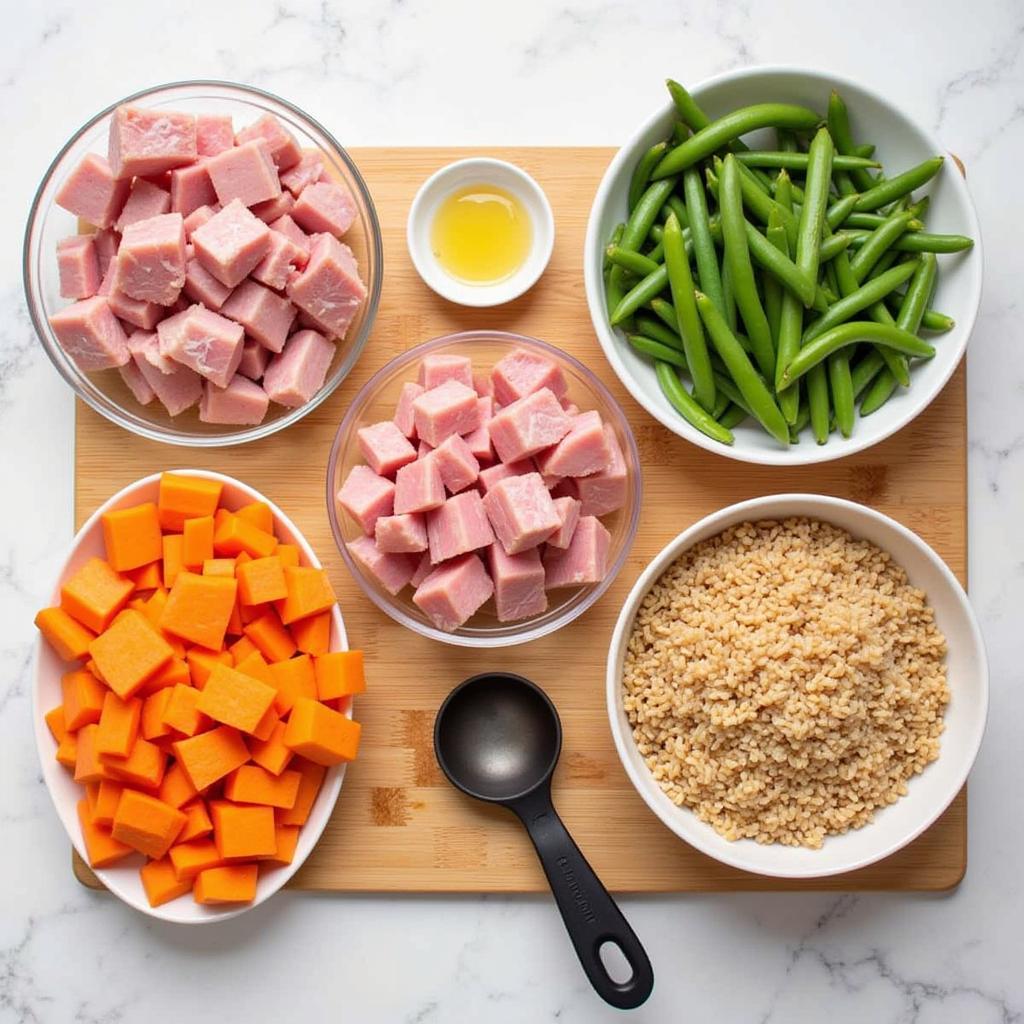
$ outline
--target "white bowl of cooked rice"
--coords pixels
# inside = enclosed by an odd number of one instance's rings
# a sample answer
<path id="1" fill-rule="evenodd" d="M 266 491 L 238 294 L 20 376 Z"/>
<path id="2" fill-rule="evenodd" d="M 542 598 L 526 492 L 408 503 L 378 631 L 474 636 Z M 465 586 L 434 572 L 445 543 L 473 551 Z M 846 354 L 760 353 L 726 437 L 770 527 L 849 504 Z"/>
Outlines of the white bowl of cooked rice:
<path id="1" fill-rule="evenodd" d="M 621 761 L 634 787 L 665 826 L 701 852 L 739 869 L 775 877 L 814 878 L 852 871 L 881 860 L 913 841 L 944 812 L 966 781 L 984 733 L 988 701 L 988 667 L 981 632 L 964 590 L 940 557 L 912 531 L 873 509 L 835 497 L 784 493 L 741 502 L 707 516 L 670 541 L 636 581 L 615 624 L 607 665 L 607 700 L 611 729 Z"/>

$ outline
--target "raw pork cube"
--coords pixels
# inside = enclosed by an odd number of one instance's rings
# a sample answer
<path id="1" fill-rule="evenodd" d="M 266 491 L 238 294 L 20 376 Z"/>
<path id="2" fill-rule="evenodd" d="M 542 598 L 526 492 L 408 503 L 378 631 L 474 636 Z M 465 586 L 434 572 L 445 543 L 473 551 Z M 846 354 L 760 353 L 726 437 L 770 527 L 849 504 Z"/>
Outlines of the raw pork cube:
<path id="1" fill-rule="evenodd" d="M 285 171 L 298 163 L 302 155 L 301 150 L 293 135 L 286 129 L 274 115 L 267 113 L 237 133 L 236 141 L 240 146 L 251 141 L 262 139 L 265 143 L 275 166 L 278 171 Z"/>
<path id="2" fill-rule="evenodd" d="M 277 197 L 254 205 L 251 209 L 254 215 L 268 224 L 290 213 L 294 205 L 294 200 L 290 193 L 282 191 Z"/>
<path id="3" fill-rule="evenodd" d="M 125 230 L 116 256 L 116 272 L 112 284 L 113 290 L 122 291 L 131 298 L 164 306 L 172 305 L 180 294 L 185 281 L 185 235 L 183 219 L 180 213 L 167 213 L 131 224 Z"/>
<path id="4" fill-rule="evenodd" d="M 61 347 L 80 369 L 87 372 L 121 366 L 130 358 L 123 329 L 111 309 L 106 296 L 93 296 L 68 306 L 49 317 L 49 322 Z"/>
<path id="5" fill-rule="evenodd" d="M 359 464 L 353 467 L 336 496 L 338 504 L 356 521 L 367 536 L 372 536 L 375 531 L 375 525 L 378 518 L 393 515 L 397 485 L 378 475 L 367 466 Z"/>
<path id="6" fill-rule="evenodd" d="M 190 368 L 173 362 L 160 355 L 157 333 L 140 331 L 132 334 L 128 341 L 133 360 L 146 382 L 173 418 L 199 401 L 202 394 L 203 379 Z"/>
<path id="7" fill-rule="evenodd" d="M 191 243 L 193 232 L 211 219 L 219 209 L 219 204 L 201 206 L 184 218 L 184 223 L 187 239 Z"/>
<path id="8" fill-rule="evenodd" d="M 266 143 L 262 140 L 253 140 L 208 158 L 206 167 L 218 199 L 225 206 L 236 200 L 248 207 L 277 197 L 281 190 L 276 170 Z"/>
<path id="9" fill-rule="evenodd" d="M 445 492 L 443 482 L 438 468 L 430 457 L 419 459 L 399 469 L 396 475 L 394 510 L 395 514 L 426 512 L 441 507 L 445 501 Z"/>
<path id="10" fill-rule="evenodd" d="M 382 476 L 391 477 L 403 466 L 416 460 L 417 454 L 411 443 L 398 429 L 392 421 L 385 421 L 360 428 L 357 432 L 357 438 L 360 449 L 367 463 L 374 472 Z"/>
<path id="11" fill-rule="evenodd" d="M 421 394 L 413 402 L 414 417 L 417 435 L 434 448 L 450 436 L 457 434 L 469 434 L 480 425 L 480 411 L 475 390 L 458 381 L 450 380 Z"/>
<path id="12" fill-rule="evenodd" d="M 297 407 L 309 401 L 322 387 L 335 352 L 335 345 L 316 331 L 302 330 L 296 332 L 287 340 L 281 353 L 274 356 L 265 372 L 263 386 L 273 402 L 289 407 Z"/>
<path id="13" fill-rule="evenodd" d="M 194 115 L 151 108 L 143 108 L 126 104 L 117 108 L 111 120 L 108 153 L 110 166 L 115 179 L 129 179 L 134 176 L 151 177 L 168 170 L 195 162 L 198 156 L 196 122 Z"/>
<path id="14" fill-rule="evenodd" d="M 610 534 L 596 517 L 584 514 L 580 519 L 568 548 L 563 550 L 549 546 L 545 551 L 543 561 L 546 574 L 546 585 L 548 589 L 597 583 L 604 579 L 607 573 L 607 561 L 610 542 Z"/>
<path id="15" fill-rule="evenodd" d="M 110 265 L 113 261 L 120 241 L 119 236 L 112 229 L 103 229 L 98 231 L 92 236 L 95 243 L 100 275 L 101 279 L 106 275 Z"/>
<path id="16" fill-rule="evenodd" d="M 76 216 L 99 228 L 110 228 L 115 222 L 129 194 L 130 182 L 116 180 L 107 161 L 103 157 L 89 153 L 81 161 L 68 177 L 54 197 L 55 203 Z"/>
<path id="17" fill-rule="evenodd" d="M 191 238 L 196 257 L 222 283 L 232 288 L 239 284 L 262 260 L 270 246 L 270 232 L 268 227 L 251 213 L 240 201 L 234 200 L 193 232 Z"/>
<path id="18" fill-rule="evenodd" d="M 116 231 L 123 232 L 129 225 L 169 212 L 171 208 L 171 196 L 168 191 L 143 178 L 137 178 L 132 182 L 128 196 L 115 224 Z"/>
<path id="19" fill-rule="evenodd" d="M 560 401 L 567 414 L 574 418 L 581 414 L 578 406 L 563 396 Z"/>
<path id="20" fill-rule="evenodd" d="M 559 528 L 561 519 L 540 474 L 534 473 L 510 476 L 500 480 L 489 489 L 482 500 L 490 523 L 508 555 L 515 554 L 537 546 Z"/>
<path id="21" fill-rule="evenodd" d="M 493 380 L 489 374 L 473 374 L 473 385 L 477 393 L 481 397 L 489 397 L 493 398 L 494 391 Z"/>
<path id="22" fill-rule="evenodd" d="M 265 418 L 269 403 L 266 393 L 258 384 L 236 373 L 226 388 L 217 387 L 209 380 L 205 383 L 199 409 L 199 418 L 202 422 L 214 424 L 257 425 Z"/>
<path id="23" fill-rule="evenodd" d="M 418 443 L 418 459 L 424 459 L 434 450 L 432 446 L 423 441 L 421 439 Z"/>
<path id="24" fill-rule="evenodd" d="M 204 161 L 182 168 L 176 169 L 170 172 L 170 187 L 171 209 L 181 213 L 184 218 L 201 207 L 213 205 L 218 199 Z"/>
<path id="25" fill-rule="evenodd" d="M 221 308 L 222 314 L 243 325 L 247 333 L 263 344 L 272 352 L 279 353 L 283 348 L 296 313 L 295 306 L 288 300 L 253 280 L 245 280 L 234 289 Z"/>
<path id="26" fill-rule="evenodd" d="M 312 242 L 310 236 L 299 227 L 290 216 L 286 214 L 269 223 L 269 227 L 288 238 L 303 252 L 304 262 L 308 260 L 311 250 Z"/>
<path id="27" fill-rule="evenodd" d="M 118 373 L 137 401 L 144 406 L 150 404 L 155 398 L 155 392 L 149 385 L 134 359 L 130 359 L 128 362 L 118 368 Z"/>
<path id="28" fill-rule="evenodd" d="M 382 517 L 377 520 L 375 527 L 375 538 L 378 549 L 383 552 L 412 554 L 426 551 L 428 547 L 428 536 L 423 516 L 411 514 Z"/>
<path id="29" fill-rule="evenodd" d="M 469 357 L 447 354 L 429 354 L 421 361 L 418 374 L 418 383 L 427 391 L 449 380 L 456 380 L 468 387 L 473 387 L 472 366 Z"/>
<path id="30" fill-rule="evenodd" d="M 555 532 L 547 538 L 547 545 L 563 549 L 569 546 L 580 518 L 582 503 L 569 495 L 553 499 L 554 504 L 562 523 Z"/>
<path id="31" fill-rule="evenodd" d="M 234 134 L 231 115 L 199 114 L 196 116 L 197 156 L 214 156 L 234 146 Z"/>
<path id="32" fill-rule="evenodd" d="M 476 459 L 480 462 L 490 462 L 495 458 L 490 436 L 489 422 L 493 415 L 493 399 L 489 396 L 478 397 L 478 407 L 480 411 L 480 425 L 473 431 L 465 435 L 465 440 Z"/>
<path id="33" fill-rule="evenodd" d="M 568 434 L 555 446 L 538 454 L 535 459 L 539 471 L 545 476 L 564 477 L 581 477 L 598 472 L 607 466 L 611 458 L 611 451 L 600 415 L 597 411 L 592 410 L 578 415 L 572 419 L 572 426 Z"/>
<path id="34" fill-rule="evenodd" d="M 439 629 L 450 633 L 463 625 L 493 594 L 493 584 L 480 558 L 474 554 L 467 554 L 445 565 L 437 567 L 418 586 L 413 596 L 413 601 Z"/>
<path id="35" fill-rule="evenodd" d="M 481 470 L 478 479 L 479 488 L 485 494 L 500 481 L 511 476 L 520 476 L 537 472 L 532 460 L 526 459 L 521 461 L 512 463 L 499 463 L 495 465 Z"/>
<path id="36" fill-rule="evenodd" d="M 101 280 L 95 242 L 92 235 L 74 235 L 57 242 L 57 256 L 60 291 L 61 297 L 75 299 L 89 298 L 97 294 Z"/>
<path id="37" fill-rule="evenodd" d="M 263 376 L 271 356 L 270 351 L 254 339 L 247 338 L 244 343 L 242 357 L 239 363 L 237 372 L 251 380 L 258 380 Z"/>
<path id="38" fill-rule="evenodd" d="M 157 329 L 161 354 L 194 370 L 202 376 L 212 381 L 217 387 L 226 388 L 235 372 L 241 359 L 244 341 L 244 331 L 241 325 L 197 304 L 160 322 Z"/>
<path id="39" fill-rule="evenodd" d="M 411 579 L 417 566 L 417 561 L 412 555 L 406 554 L 382 552 L 371 537 L 365 536 L 347 543 L 346 547 L 354 559 L 390 594 L 397 595 Z"/>
<path id="40" fill-rule="evenodd" d="M 114 287 L 117 268 L 116 261 L 111 261 L 99 289 L 98 294 L 107 296 L 111 311 L 121 320 L 148 331 L 153 329 L 157 323 L 169 312 L 168 308 L 152 303 L 132 298 Z"/>
<path id="41" fill-rule="evenodd" d="M 547 597 L 545 589 L 545 574 L 538 549 L 532 549 L 511 555 L 506 553 L 501 543 L 496 542 L 489 548 L 489 561 L 494 590 L 495 605 L 498 619 L 503 622 L 511 622 L 543 613 L 547 608 Z"/>
<path id="42" fill-rule="evenodd" d="M 309 261 L 303 271 L 287 285 L 287 294 L 298 307 L 310 315 L 334 337 L 343 338 L 350 324 L 366 296 L 366 288 L 359 276 L 356 262 L 351 249 L 329 234 L 319 234 L 312 243 Z"/>
<path id="43" fill-rule="evenodd" d="M 297 198 L 306 186 L 319 180 L 324 168 L 320 156 L 315 152 L 305 152 L 295 165 L 280 174 L 281 185 Z"/>
<path id="44" fill-rule="evenodd" d="M 550 446 L 557 444 L 571 429 L 572 421 L 564 411 L 555 396 L 548 388 L 544 388 L 516 401 L 497 412 L 488 423 L 491 441 L 501 462 L 514 462 L 531 456 Z"/>
<path id="45" fill-rule="evenodd" d="M 625 506 L 627 495 L 627 469 L 620 445 L 614 431 L 610 425 L 605 424 L 605 433 L 611 456 L 605 469 L 589 476 L 576 479 L 576 494 L 582 503 L 581 515 L 586 516 L 601 516 Z"/>
<path id="46" fill-rule="evenodd" d="M 267 253 L 251 274 L 254 279 L 269 287 L 282 292 L 291 276 L 306 263 L 308 256 L 299 246 L 281 232 L 270 230 L 270 247 Z"/>
<path id="47" fill-rule="evenodd" d="M 185 280 L 183 291 L 187 297 L 212 309 L 218 311 L 231 293 L 232 289 L 222 283 L 207 270 L 198 260 L 193 258 L 186 263 Z"/>
<path id="48" fill-rule="evenodd" d="M 452 494 L 462 491 L 478 479 L 480 467 L 478 462 L 466 441 L 458 435 L 452 435 L 435 448 L 430 456 L 438 466 L 445 488 Z"/>
<path id="49" fill-rule="evenodd" d="M 523 349 L 515 349 L 496 363 L 492 371 L 493 393 L 496 400 L 503 405 L 507 405 L 545 388 L 560 398 L 568 389 L 562 370 L 550 359 Z"/>
<path id="50" fill-rule="evenodd" d="M 414 588 L 418 587 L 422 581 L 435 570 L 430 561 L 429 549 L 421 556 L 414 573 L 409 582 Z"/>
<path id="51" fill-rule="evenodd" d="M 451 497 L 440 507 L 429 512 L 427 516 L 427 528 L 431 560 L 433 564 L 445 561 L 458 555 L 490 545 L 495 538 L 479 493 L 473 489 Z"/>
<path id="52" fill-rule="evenodd" d="M 326 232 L 336 236 L 344 235 L 350 228 L 357 214 L 356 204 L 347 188 L 332 182 L 315 182 L 304 188 L 296 200 L 290 215 L 301 228 L 310 233 Z"/>
<path id="53" fill-rule="evenodd" d="M 413 382 L 407 382 L 403 385 L 396 408 L 394 423 L 405 437 L 411 440 L 417 439 L 416 433 L 413 403 L 417 397 L 423 393 L 424 389 L 420 384 Z"/>

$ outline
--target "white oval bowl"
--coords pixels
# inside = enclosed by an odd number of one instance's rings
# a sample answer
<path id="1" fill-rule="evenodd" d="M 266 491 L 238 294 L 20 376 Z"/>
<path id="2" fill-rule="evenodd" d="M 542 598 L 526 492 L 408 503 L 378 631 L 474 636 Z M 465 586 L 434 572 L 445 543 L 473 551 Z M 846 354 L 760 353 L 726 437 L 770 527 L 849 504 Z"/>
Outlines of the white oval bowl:
<path id="1" fill-rule="evenodd" d="M 254 901 L 243 905 L 199 905 L 189 893 L 154 908 L 149 905 L 138 871 L 146 859 L 135 853 L 111 867 L 92 870 L 108 889 L 126 903 L 149 916 L 176 923 L 199 924 L 220 921 L 239 915 L 266 901 L 294 875 L 315 847 L 337 802 L 344 776 L 345 765 L 329 767 L 306 824 L 301 828 L 293 863 L 261 869 Z M 40 636 L 36 641 L 32 700 L 34 729 L 43 777 L 58 814 L 76 851 L 88 863 L 77 815 L 77 804 L 86 792 L 55 759 L 56 744 L 43 718 L 44 713 L 61 702 L 61 676 L 70 669 Z M 95 511 L 76 534 L 51 596 L 51 602 L 58 605 L 63 582 L 90 557 L 105 555 L 100 518 L 105 512 L 149 501 L 157 502 L 160 472 L 137 480 L 114 495 Z M 277 538 L 300 548 L 302 563 L 319 569 L 322 565 L 300 531 L 275 503 L 253 488 L 229 476 L 211 471 L 175 468 L 172 472 L 216 480 L 223 484 L 221 503 L 230 510 L 254 501 L 265 502 L 273 511 Z M 348 650 L 347 637 L 339 606 L 332 608 L 330 650 Z"/>
<path id="2" fill-rule="evenodd" d="M 610 327 L 606 313 L 603 274 L 604 251 L 615 225 L 626 219 L 629 178 L 641 153 L 669 135 L 676 111 L 670 102 L 645 121 L 614 157 L 600 184 L 590 213 L 584 251 L 584 275 L 588 306 L 597 336 L 612 368 L 635 400 L 670 431 L 709 451 L 741 461 L 767 465 L 805 465 L 841 458 L 875 445 L 906 425 L 924 410 L 944 387 L 962 358 L 977 315 L 981 297 L 983 264 L 979 222 L 965 180 L 949 156 L 940 172 L 920 193 L 932 196 L 926 220 L 928 231 L 964 234 L 974 238 L 974 247 L 965 253 L 940 256 L 938 283 L 931 305 L 954 318 L 957 325 L 947 334 L 933 336 L 937 356 L 912 366 L 910 388 L 898 390 L 884 406 L 867 418 L 858 417 L 850 439 L 833 432 L 826 445 L 816 445 L 806 430 L 799 444 L 784 448 L 749 419 L 733 430 L 735 442 L 731 447 L 712 440 L 685 421 L 663 397 L 650 360 L 631 349 L 622 332 Z M 734 71 L 703 81 L 692 89 L 693 96 L 712 119 L 738 107 L 769 100 L 802 104 L 823 113 L 831 90 L 837 89 L 848 104 L 855 137 L 877 144 L 877 156 L 889 171 L 904 170 L 946 150 L 938 140 L 887 99 L 863 85 L 828 72 L 792 67 L 763 66 Z"/>
<path id="3" fill-rule="evenodd" d="M 668 544 L 644 570 L 628 596 L 614 628 L 607 664 L 606 689 L 608 714 L 616 749 L 631 783 L 656 816 L 680 838 L 710 857 L 742 870 L 781 878 L 815 878 L 856 870 L 883 859 L 910 843 L 939 817 L 961 789 L 974 762 L 984 733 L 988 703 L 988 668 L 983 638 L 966 594 L 945 563 L 922 539 L 893 519 L 867 507 L 838 498 L 805 494 L 780 494 L 733 504 L 698 521 Z M 622 701 L 622 671 L 627 643 L 640 602 L 665 570 L 688 549 L 740 522 L 801 516 L 829 522 L 886 550 L 905 570 L 911 583 L 923 590 L 948 644 L 947 677 L 952 697 L 946 710 L 939 757 L 908 782 L 908 794 L 877 813 L 865 827 L 827 838 L 821 850 L 760 844 L 750 839 L 728 841 L 689 810 L 675 805 L 656 783 L 636 745 Z"/>

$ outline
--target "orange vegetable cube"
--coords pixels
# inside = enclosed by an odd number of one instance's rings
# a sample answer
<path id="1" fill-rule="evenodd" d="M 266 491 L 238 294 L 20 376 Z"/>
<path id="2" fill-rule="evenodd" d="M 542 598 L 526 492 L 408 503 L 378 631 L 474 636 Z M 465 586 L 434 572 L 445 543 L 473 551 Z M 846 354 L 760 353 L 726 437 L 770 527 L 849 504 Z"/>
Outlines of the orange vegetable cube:
<path id="1" fill-rule="evenodd" d="M 233 663 L 233 657 L 227 650 L 211 651 L 197 646 L 189 650 L 186 656 L 186 662 L 188 666 L 192 685 L 198 689 L 202 689 L 214 667 L 219 663 L 231 667 Z"/>
<path id="2" fill-rule="evenodd" d="M 214 840 L 220 856 L 225 859 L 237 859 L 262 856 L 275 853 L 276 847 L 274 811 L 270 806 L 243 806 L 224 801 L 213 801 L 209 807 L 214 826 Z"/>
<path id="3" fill-rule="evenodd" d="M 199 872 L 221 865 L 223 861 L 214 842 L 209 839 L 200 839 L 184 843 L 179 843 L 169 849 L 169 857 L 177 877 L 190 883 Z"/>
<path id="4" fill-rule="evenodd" d="M 251 560 L 253 556 L 243 550 L 234 556 L 235 569 L 237 575 L 237 567 Z M 229 513 L 223 513 L 226 515 Z"/>
<path id="5" fill-rule="evenodd" d="M 296 621 L 329 609 L 336 603 L 336 596 L 325 570 L 299 566 L 295 567 L 289 566 L 284 568 L 287 596 L 281 601 L 277 602 L 276 607 L 283 624 L 288 625 Z"/>
<path id="6" fill-rule="evenodd" d="M 275 775 L 255 764 L 247 764 L 238 768 L 225 780 L 224 795 L 228 800 L 238 803 L 267 805 L 287 809 L 294 807 L 302 775 L 297 771 L 284 771 L 279 775 Z"/>
<path id="7" fill-rule="evenodd" d="M 103 514 L 101 520 L 107 558 L 111 567 L 118 572 L 135 569 L 162 558 L 162 535 L 156 507 L 153 503 L 145 503 L 134 507 L 116 510 Z"/>
<path id="8" fill-rule="evenodd" d="M 161 587 L 152 593 L 146 602 L 142 612 L 146 619 L 171 647 L 176 658 L 185 658 L 186 647 L 183 641 L 177 637 L 161 629 L 159 623 L 169 596 L 168 591 Z"/>
<path id="9" fill-rule="evenodd" d="M 235 576 L 236 563 L 234 558 L 208 558 L 203 562 L 202 571 L 202 575 L 207 576 L 215 576 L 231 578 Z"/>
<path id="10" fill-rule="evenodd" d="M 285 745 L 284 740 L 286 725 L 284 721 L 279 720 L 266 740 L 255 739 L 251 744 L 252 758 L 253 762 L 274 775 L 280 775 L 288 765 L 294 755 L 293 751 Z"/>
<path id="11" fill-rule="evenodd" d="M 297 648 L 291 636 L 282 624 L 276 612 L 271 607 L 260 617 L 245 625 L 243 632 L 269 662 L 282 661 L 292 656 Z"/>
<path id="12" fill-rule="evenodd" d="M 96 789 L 95 801 L 91 806 L 93 820 L 98 825 L 108 828 L 112 825 L 113 818 L 124 788 L 122 784 L 116 781 L 104 779 L 97 783 L 92 784 Z"/>
<path id="13" fill-rule="evenodd" d="M 279 543 L 275 553 L 280 559 L 283 566 L 298 566 L 300 563 L 300 554 L 299 549 L 296 545 L 284 543 Z"/>
<path id="14" fill-rule="evenodd" d="M 54 740 L 59 744 L 68 733 L 66 723 L 64 705 L 58 705 L 47 712 L 44 716 L 44 720 Z"/>
<path id="15" fill-rule="evenodd" d="M 192 784 L 187 774 L 178 762 L 174 761 L 166 772 L 157 793 L 159 799 L 173 807 L 180 808 L 197 796 L 197 790 Z"/>
<path id="16" fill-rule="evenodd" d="M 190 891 L 192 887 L 192 878 L 182 880 L 178 878 L 168 856 L 160 859 L 147 862 L 140 870 L 140 876 L 145 893 L 151 907 L 156 907 L 179 897 Z"/>
<path id="17" fill-rule="evenodd" d="M 77 806 L 79 822 L 88 863 L 93 868 L 102 868 L 112 865 L 133 852 L 131 847 L 113 838 L 109 832 L 93 821 L 89 810 L 87 797 L 82 797 Z"/>
<path id="18" fill-rule="evenodd" d="M 73 732 L 85 725 L 99 721 L 104 695 L 108 690 L 92 673 L 83 669 L 77 669 L 62 676 L 61 684 L 64 714 L 64 723 L 67 730 Z"/>
<path id="19" fill-rule="evenodd" d="M 74 780 L 79 783 L 85 784 L 111 778 L 111 772 L 101 759 L 96 747 L 98 724 L 92 723 L 81 728 L 76 734 L 77 740 L 76 758 L 74 772 Z"/>
<path id="20" fill-rule="evenodd" d="M 164 724 L 186 736 L 193 736 L 209 727 L 209 719 L 199 711 L 198 704 L 201 691 L 185 684 L 173 687 L 163 714 Z"/>
<path id="21" fill-rule="evenodd" d="M 78 569 L 61 587 L 61 608 L 94 633 L 100 633 L 108 627 L 116 614 L 127 602 L 134 589 L 134 584 L 114 571 L 108 563 L 94 556 Z"/>
<path id="22" fill-rule="evenodd" d="M 237 567 L 236 576 L 239 586 L 239 598 L 242 603 L 248 605 L 260 604 L 284 599 L 287 595 L 283 565 L 275 555 L 266 557 L 251 559 Z"/>
<path id="23" fill-rule="evenodd" d="M 294 758 L 291 765 L 302 775 L 295 805 L 290 809 L 276 811 L 276 820 L 279 825 L 300 826 L 306 822 L 312 809 L 326 773 L 325 767 L 302 758 Z"/>
<path id="24" fill-rule="evenodd" d="M 156 789 L 161 785 L 166 767 L 166 753 L 153 742 L 138 738 L 134 744 L 130 753 L 126 758 L 116 757 L 112 755 L 102 755 L 102 763 L 111 775 L 130 784 L 149 789 Z"/>
<path id="25" fill-rule="evenodd" d="M 275 706 L 281 714 L 287 713 L 299 698 L 317 699 L 317 686 L 313 662 L 309 655 L 301 654 L 294 658 L 272 664 L 268 667 L 276 693 Z"/>
<path id="26" fill-rule="evenodd" d="M 123 699 L 133 696 L 145 682 L 170 660 L 174 652 L 168 643 L 157 633 L 140 613 L 129 609 L 121 613 L 107 630 L 95 638 L 89 646 L 89 652 L 103 678 L 114 692 Z"/>
<path id="27" fill-rule="evenodd" d="M 270 686 L 274 686 L 269 666 L 260 652 L 256 650 L 244 658 L 234 666 L 238 671 L 251 676 Z"/>
<path id="28" fill-rule="evenodd" d="M 233 607 L 226 630 L 226 636 L 238 637 L 242 635 L 244 625 L 239 604 L 237 602 Z"/>
<path id="29" fill-rule="evenodd" d="M 218 556 L 235 556 L 243 552 L 255 559 L 272 555 L 278 544 L 276 537 L 271 533 L 263 530 L 251 522 L 220 509 L 215 521 L 214 550 Z"/>
<path id="30" fill-rule="evenodd" d="M 35 617 L 34 623 L 51 646 L 62 660 L 67 661 L 81 660 L 85 657 L 94 638 L 94 634 L 59 607 L 41 609 Z"/>
<path id="31" fill-rule="evenodd" d="M 253 653 L 258 653 L 258 649 L 248 637 L 242 636 L 227 648 L 232 656 L 235 668 L 250 655 Z"/>
<path id="32" fill-rule="evenodd" d="M 272 510 L 266 502 L 253 502 L 237 510 L 234 514 L 252 523 L 260 529 L 268 533 L 274 533 L 274 522 Z"/>
<path id="33" fill-rule="evenodd" d="M 189 665 L 184 659 L 172 658 L 166 665 L 145 682 L 138 692 L 139 696 L 146 697 L 163 689 L 168 689 L 176 685 L 191 685 L 191 677 Z"/>
<path id="34" fill-rule="evenodd" d="M 249 752 L 239 732 L 228 726 L 222 726 L 172 744 L 175 756 L 197 791 L 202 791 L 249 760 Z"/>
<path id="35" fill-rule="evenodd" d="M 158 505 L 160 523 L 165 530 L 181 531 L 187 519 L 213 515 L 217 509 L 222 490 L 222 482 L 211 479 L 167 473 L 163 473 L 159 484 Z"/>
<path id="36" fill-rule="evenodd" d="M 186 842 L 212 833 L 213 826 L 206 809 L 205 802 L 201 799 L 197 799 L 179 808 L 186 816 L 186 823 L 178 837 L 178 842 Z"/>
<path id="37" fill-rule="evenodd" d="M 78 741 L 76 733 L 67 733 L 60 741 L 54 758 L 64 767 L 73 772 L 76 768 L 77 764 L 78 750 Z"/>
<path id="38" fill-rule="evenodd" d="M 235 902 L 250 902 L 255 898 L 257 885 L 258 869 L 256 864 L 232 864 L 208 869 L 198 874 L 194 879 L 193 894 L 196 902 L 202 904 L 215 904 Z"/>
<path id="39" fill-rule="evenodd" d="M 267 711 L 274 704 L 275 692 L 273 688 L 246 674 L 223 665 L 216 665 L 211 673 L 203 690 L 199 691 L 197 709 L 216 721 L 249 733 L 256 730 Z"/>
<path id="40" fill-rule="evenodd" d="M 172 691 L 172 687 L 163 687 L 145 698 L 143 704 L 140 727 L 141 736 L 148 740 L 154 740 L 170 734 L 172 728 L 163 721 L 163 716 Z"/>
<path id="41" fill-rule="evenodd" d="M 113 838 L 154 859 L 165 856 L 185 823 L 185 815 L 175 808 L 152 796 L 130 789 L 124 789 L 114 816 L 111 832 Z"/>
<path id="42" fill-rule="evenodd" d="M 203 576 L 183 570 L 178 576 L 169 594 L 159 621 L 160 627 L 177 636 L 211 650 L 219 650 L 222 646 L 226 630 L 236 598 L 237 582 L 233 579 Z"/>
<path id="43" fill-rule="evenodd" d="M 298 826 L 278 825 L 274 826 L 277 845 L 275 854 L 259 859 L 269 864 L 290 864 L 293 860 L 299 836 L 301 830 Z"/>
<path id="44" fill-rule="evenodd" d="M 263 741 L 267 740 L 272 734 L 274 729 L 281 720 L 273 703 L 265 713 L 260 722 L 251 734 L 254 740 Z"/>
<path id="45" fill-rule="evenodd" d="M 163 568 L 162 577 L 162 585 L 169 590 L 185 567 L 184 562 L 184 540 L 182 534 L 165 534 L 162 539 Z"/>
<path id="46" fill-rule="evenodd" d="M 361 693 L 366 689 L 363 652 L 357 650 L 328 653 L 314 658 L 314 665 L 319 699 L 324 701 Z"/>
<path id="47" fill-rule="evenodd" d="M 106 692 L 96 735 L 96 750 L 101 757 L 106 754 L 127 757 L 135 743 L 141 721 L 142 701 L 138 698 L 130 698 L 125 702 L 112 691 Z"/>
<path id="48" fill-rule="evenodd" d="M 329 651 L 331 626 L 331 611 L 326 611 L 321 613 L 309 616 L 292 623 L 289 629 L 298 649 L 305 653 L 313 655 L 324 655 Z"/>
<path id="49" fill-rule="evenodd" d="M 293 750 L 310 761 L 327 766 L 353 760 L 357 754 L 361 729 L 359 724 L 315 700 L 307 698 L 299 698 L 292 709 L 283 741 Z"/>
<path id="50" fill-rule="evenodd" d="M 125 576 L 133 582 L 135 592 L 154 590 L 162 585 L 163 569 L 162 559 L 147 564 L 136 569 L 128 571 Z"/>
<path id="51" fill-rule="evenodd" d="M 213 545 L 214 519 L 212 515 L 185 520 L 183 528 L 183 564 L 193 572 L 200 572 L 206 560 L 214 558 Z"/>

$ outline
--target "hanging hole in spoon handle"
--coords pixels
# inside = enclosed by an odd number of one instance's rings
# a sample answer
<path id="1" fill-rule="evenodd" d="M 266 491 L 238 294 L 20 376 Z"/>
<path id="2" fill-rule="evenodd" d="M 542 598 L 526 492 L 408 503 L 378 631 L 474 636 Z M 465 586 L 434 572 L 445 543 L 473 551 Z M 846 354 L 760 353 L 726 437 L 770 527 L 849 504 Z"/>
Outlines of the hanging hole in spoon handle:
<path id="1" fill-rule="evenodd" d="M 596 992 L 609 1004 L 621 1009 L 631 1009 L 642 1005 L 652 992 L 654 980 L 651 963 L 637 936 L 577 846 L 555 810 L 547 786 L 509 804 L 525 825 L 535 847 L 569 935 L 584 971 Z M 610 942 L 618 947 L 633 973 L 626 981 L 617 981 L 610 975 L 601 955 L 601 948 Z"/>

